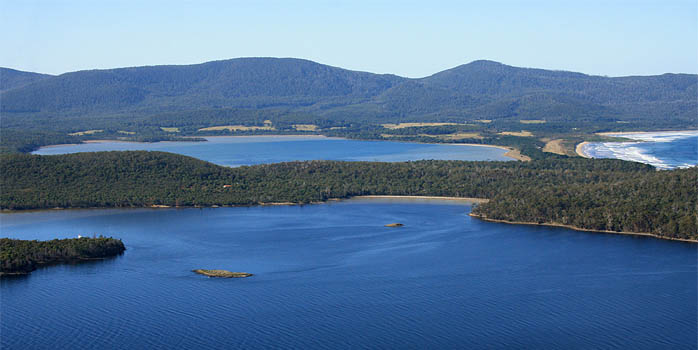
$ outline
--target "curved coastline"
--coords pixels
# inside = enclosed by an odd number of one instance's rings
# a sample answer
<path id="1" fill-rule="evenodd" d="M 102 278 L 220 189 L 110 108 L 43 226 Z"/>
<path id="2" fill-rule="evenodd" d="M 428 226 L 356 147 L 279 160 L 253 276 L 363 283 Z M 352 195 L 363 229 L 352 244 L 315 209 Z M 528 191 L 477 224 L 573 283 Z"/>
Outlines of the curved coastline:
<path id="1" fill-rule="evenodd" d="M 596 133 L 597 135 L 604 136 L 630 135 L 642 135 L 646 134 L 669 133 L 698 133 L 698 130 L 694 129 L 695 130 L 667 130 L 645 131 L 635 131 L 625 132 L 621 131 L 615 132 L 606 132 Z"/>
<path id="2" fill-rule="evenodd" d="M 586 141 L 579 143 L 575 148 L 575 152 L 581 157 L 591 159 L 592 157 L 585 153 L 584 154 L 584 149 L 585 145 L 589 144 L 591 142 L 587 142 Z"/>
<path id="3" fill-rule="evenodd" d="M 621 140 L 583 142 L 576 146 L 576 153 L 582 157 L 591 158 L 610 158 L 649 164 L 660 170 L 668 170 L 678 168 L 696 167 L 695 153 L 691 153 L 689 144 L 698 137 L 698 130 L 678 130 L 674 131 L 653 131 L 631 132 L 609 132 L 597 133 L 599 136 L 619 138 Z M 670 147 L 675 147 L 669 152 Z M 661 146 L 665 143 L 669 146 Z M 665 150 L 660 152 L 654 150 Z"/>
<path id="4" fill-rule="evenodd" d="M 365 141 L 381 141 L 396 142 L 419 143 L 424 143 L 422 142 L 397 141 L 385 140 L 369 140 L 353 139 L 338 137 L 333 137 L 317 134 L 302 135 L 296 134 L 287 135 L 280 134 L 276 135 L 237 135 L 233 136 L 223 135 L 201 136 L 184 136 L 181 138 L 204 138 L 207 142 L 210 139 L 223 139 L 227 138 L 238 139 L 263 138 L 267 138 L 271 139 L 276 138 L 305 139 L 327 139 Z M 502 155 L 515 160 L 524 161 L 529 161 L 532 159 L 522 154 L 516 149 L 507 146 L 465 143 L 426 143 L 437 145 L 452 145 L 482 147 L 488 147 L 501 149 L 507 151 Z M 120 143 L 143 144 L 153 143 L 151 142 L 131 141 L 125 140 L 97 139 L 95 140 L 84 140 L 81 144 L 93 144 L 113 142 Z M 68 146 L 75 146 L 80 144 L 72 143 L 73 144 L 59 144 L 42 146 L 31 152 L 33 154 L 44 149 Z M 171 140 L 163 140 L 156 143 L 169 143 L 190 142 L 185 140 L 169 141 Z"/>
<path id="5" fill-rule="evenodd" d="M 357 199 L 380 199 L 427 200 L 436 200 L 459 201 L 473 203 L 486 203 L 490 200 L 485 198 L 463 197 L 431 196 L 397 195 L 362 195 L 343 198 L 330 198 L 325 201 L 305 203 L 283 202 L 268 202 L 245 205 L 233 205 L 191 206 L 175 206 L 155 205 L 140 207 L 101 207 L 79 208 L 78 207 L 37 209 L 27 210 L 2 210 L 2 213 L 15 213 L 33 211 L 56 210 L 103 209 L 168 209 L 209 208 L 213 209 L 217 208 L 234 207 L 269 206 L 303 205 L 314 204 L 322 204 L 334 201 Z M 676 238 L 658 235 L 650 233 L 622 231 L 615 231 L 587 229 L 574 226 L 556 223 L 542 223 L 493 219 L 478 215 L 467 213 L 471 217 L 490 222 L 503 223 L 515 225 L 530 225 L 556 227 L 571 229 L 577 231 L 604 233 L 645 237 L 690 243 L 698 243 L 698 240 Z"/>
<path id="6" fill-rule="evenodd" d="M 502 223 L 516 225 L 525 225 L 544 226 L 565 228 L 577 231 L 591 232 L 613 234 L 634 236 L 643 237 L 648 237 L 667 240 L 676 241 L 687 243 L 698 243 L 698 240 L 677 238 L 662 236 L 650 233 L 622 231 L 597 230 L 581 228 L 575 226 L 556 223 L 538 223 L 534 222 L 512 221 L 488 218 L 484 216 L 477 215 L 470 213 L 468 215 L 475 218 L 490 222 Z"/>

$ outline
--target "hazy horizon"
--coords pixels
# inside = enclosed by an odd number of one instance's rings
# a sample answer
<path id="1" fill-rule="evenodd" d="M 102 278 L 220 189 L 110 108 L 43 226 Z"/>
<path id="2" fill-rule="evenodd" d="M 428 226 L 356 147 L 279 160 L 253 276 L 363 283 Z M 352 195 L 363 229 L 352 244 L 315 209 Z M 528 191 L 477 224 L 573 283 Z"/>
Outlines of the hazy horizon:
<path id="1" fill-rule="evenodd" d="M 104 2 L 70 1 L 59 3 L 42 1 L 4 2 L 0 4 L 0 29 L 5 33 L 0 40 L 4 49 L 0 54 L 0 66 L 24 71 L 57 74 L 81 70 L 176 64 L 181 65 L 243 57 L 288 57 L 299 58 L 346 69 L 414 78 L 423 77 L 476 60 L 490 60 L 513 66 L 568 71 L 604 76 L 655 75 L 666 73 L 698 73 L 698 2 L 677 0 L 658 3 L 650 1 L 594 1 L 582 3 L 551 1 L 522 2 L 509 0 L 481 3 L 442 2 L 438 4 L 384 1 L 367 3 L 310 1 L 300 4 L 273 1 L 264 3 L 207 1 L 174 3 L 159 1 L 143 3 L 132 1 L 112 1 Z"/>
<path id="2" fill-rule="evenodd" d="M 416 79 L 425 78 L 440 72 L 479 61 L 489 61 L 517 68 L 530 69 L 540 69 L 552 71 L 580 73 L 590 76 L 601 76 L 614 78 L 617 77 L 642 76 L 650 76 L 666 74 L 698 74 L 689 72 L 665 72 L 657 74 L 643 75 L 612 76 L 606 75 L 591 74 L 584 72 L 579 72 L 561 69 L 543 68 L 533 66 L 529 67 L 524 67 L 507 64 L 506 62 L 500 62 L 484 59 L 478 59 L 460 64 L 440 71 L 434 72 L 424 76 L 414 77 L 408 77 L 389 72 L 374 72 L 352 69 L 316 61 L 305 58 L 293 57 L 258 57 L 251 56 L 247 57 L 235 57 L 224 59 L 219 59 L 201 62 L 178 64 L 158 64 L 135 66 L 106 67 L 100 68 L 90 68 L 73 71 L 68 71 L 55 74 L 42 72 L 31 71 L 27 71 L 13 67 L 0 66 L 0 68 L 7 68 L 15 70 L 29 72 L 53 75 L 58 76 L 63 74 L 81 71 L 100 70 L 106 70 L 128 68 L 155 67 L 158 66 L 182 66 L 203 64 L 211 62 L 232 60 L 236 59 L 259 58 L 288 59 L 294 59 L 310 61 L 323 65 L 354 71 L 371 73 L 376 74 L 388 74 L 400 76 L 405 78 Z"/>

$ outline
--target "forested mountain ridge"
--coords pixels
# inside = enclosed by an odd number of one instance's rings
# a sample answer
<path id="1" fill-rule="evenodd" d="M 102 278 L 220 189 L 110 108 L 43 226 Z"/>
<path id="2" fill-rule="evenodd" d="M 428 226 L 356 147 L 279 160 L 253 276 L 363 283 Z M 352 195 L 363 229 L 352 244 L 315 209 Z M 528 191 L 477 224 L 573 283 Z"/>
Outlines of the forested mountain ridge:
<path id="1" fill-rule="evenodd" d="M 10 73 L 26 77 L 2 81 L 8 90 L 0 92 L 0 114 L 3 126 L 0 130 L 0 153 L 31 151 L 43 145 L 78 142 L 92 138 L 144 141 L 176 140 L 182 136 L 231 135 L 258 133 L 312 133 L 360 139 L 393 139 L 398 132 L 404 141 L 453 142 L 453 134 L 461 142 L 491 143 L 502 134 L 525 131 L 530 140 L 515 141 L 529 143 L 564 138 L 567 145 L 597 138 L 594 133 L 612 131 L 665 130 L 696 129 L 698 74 L 672 74 L 611 78 L 571 72 L 514 67 L 491 61 L 476 61 L 418 79 L 346 70 L 305 60 L 289 58 L 239 58 L 192 65 L 139 67 L 71 72 L 56 76 Z M 397 130 L 386 128 L 383 124 L 405 122 L 455 123 L 459 125 L 434 129 L 416 127 Z M 207 128 L 235 125 L 262 127 L 270 123 L 272 127 L 228 130 Z M 297 129 L 296 124 L 309 125 L 310 129 Z"/>
<path id="2" fill-rule="evenodd" d="M 21 71 L 13 69 L 0 67 L 0 92 L 7 90 L 24 86 L 36 81 L 44 79 L 51 77 L 51 75 L 29 72 Z"/>
<path id="3" fill-rule="evenodd" d="M 404 79 L 396 76 L 350 71 L 305 60 L 285 58 L 242 58 L 192 65 L 170 66 L 152 66 L 71 72 L 6 92 L 2 95 L 4 112 L 55 112 L 73 114 L 92 112 L 118 112 L 127 109 L 154 111 L 175 106 L 180 108 L 253 107 L 263 107 L 276 105 L 301 106 L 332 101 L 335 97 L 345 99 L 345 103 L 356 102 L 372 97 Z"/>
<path id="4" fill-rule="evenodd" d="M 228 168 L 177 154 L 138 151 L 134 152 L 106 152 L 43 156 L 19 154 L 0 156 L 0 170 L 3 175 L 3 190 L 0 194 L 0 209 L 19 209 L 107 207 L 250 205 L 279 202 L 306 203 L 362 195 L 410 195 L 490 198 L 490 202 L 474 208 L 473 214 L 491 219 L 568 225 L 583 229 L 648 233 L 666 238 L 697 239 L 698 168 L 657 172 L 649 165 L 608 159 L 567 158 L 512 162 L 425 161 L 397 163 L 318 161 L 295 162 Z"/>
<path id="5" fill-rule="evenodd" d="M 476 61 L 418 79 L 346 70 L 305 60 L 288 58 L 240 58 L 192 65 L 140 67 L 81 71 L 40 79 L 2 92 L 2 113 L 49 113 L 80 115 L 97 112 L 110 114 L 131 111 L 146 114 L 184 108 L 191 110 L 207 108 L 260 108 L 280 106 L 318 115 L 343 116 L 341 107 L 352 106 L 356 111 L 376 112 L 376 122 L 398 118 L 415 119 L 442 114 L 455 113 L 450 117 L 463 120 L 501 118 L 528 113 L 527 108 L 544 110 L 554 105 L 592 107 L 599 110 L 607 109 L 607 116 L 630 118 L 628 104 L 643 104 L 658 111 L 669 108 L 661 104 L 696 106 L 695 97 L 698 90 L 698 77 L 691 74 L 672 74 L 610 78 L 571 72 L 514 67 L 491 61 Z M 420 111 L 409 104 L 414 100 L 429 103 Z M 575 111 L 571 110 L 560 118 L 574 118 Z"/>

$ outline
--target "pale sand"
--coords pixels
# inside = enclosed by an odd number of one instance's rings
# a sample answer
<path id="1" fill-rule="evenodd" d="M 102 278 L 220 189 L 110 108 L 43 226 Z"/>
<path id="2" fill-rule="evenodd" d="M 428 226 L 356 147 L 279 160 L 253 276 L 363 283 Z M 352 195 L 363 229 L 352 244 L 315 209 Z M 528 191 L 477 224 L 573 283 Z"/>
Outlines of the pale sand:
<path id="1" fill-rule="evenodd" d="M 310 138 L 333 139 L 341 139 L 337 137 L 329 137 L 322 135 L 304 134 L 306 135 L 292 134 L 285 135 L 281 134 L 272 134 L 274 135 L 265 134 L 263 135 L 247 135 L 227 136 L 223 135 L 217 136 L 210 136 L 206 135 L 198 136 L 185 136 L 182 138 L 206 138 L 204 139 L 214 138 L 218 139 L 223 138 L 275 138 L 279 137 L 290 138 Z"/>
<path id="2" fill-rule="evenodd" d="M 631 135 L 652 134 L 656 133 L 673 132 L 679 133 L 686 132 L 698 132 L 698 130 L 658 130 L 656 131 L 641 131 L 625 132 L 621 131 L 615 132 L 609 132 L 595 133 L 598 135 L 603 136 L 618 135 L 620 134 Z"/>
<path id="3" fill-rule="evenodd" d="M 433 196 L 422 196 L 400 195 L 363 195 L 361 196 L 355 196 L 350 198 L 358 198 L 391 199 L 418 199 L 439 200 L 462 201 L 476 203 L 485 203 L 490 200 L 482 198 L 462 197 L 455 197 Z"/>
<path id="4" fill-rule="evenodd" d="M 330 137 L 322 135 L 250 135 L 228 136 L 222 135 L 220 136 L 184 136 L 181 138 L 202 138 L 206 139 L 235 138 L 276 138 L 280 137 L 289 138 L 301 138 L 324 139 L 345 139 L 338 137 Z M 492 147 L 502 149 L 508 151 L 503 155 L 521 161 L 530 161 L 531 159 L 524 155 L 520 154 L 518 150 L 504 146 L 479 144 L 463 143 L 447 143 L 443 145 L 458 145 L 482 147 Z M 146 142 L 119 140 L 100 139 L 98 140 L 86 140 L 82 143 L 104 143 L 108 142 L 131 143 L 148 143 Z M 42 146 L 38 150 L 57 147 L 79 145 L 77 144 L 59 144 L 55 145 Z M 157 141 L 162 143 L 171 142 L 183 142 L 181 141 Z"/>
<path id="5" fill-rule="evenodd" d="M 583 152 L 583 147 L 587 144 L 589 144 L 589 142 L 585 142 L 587 141 L 579 143 L 575 148 L 575 152 L 581 157 L 586 158 L 593 158 Z"/>
<path id="6" fill-rule="evenodd" d="M 523 161 L 530 161 L 531 159 L 530 157 L 523 155 L 516 149 L 509 147 L 505 146 L 493 145 L 480 144 L 464 143 L 451 143 L 454 145 L 470 146 L 483 147 L 492 147 L 502 149 L 508 151 L 502 155 L 518 160 Z"/>
<path id="7" fill-rule="evenodd" d="M 477 218 L 486 221 L 518 225 L 527 225 L 546 226 L 559 227 L 571 229 L 578 231 L 591 232 L 605 233 L 625 235 L 648 237 L 692 243 L 698 243 L 698 240 L 677 238 L 661 236 L 650 233 L 641 233 L 621 231 L 596 230 L 580 228 L 575 226 L 556 223 L 539 223 L 515 221 L 511 221 L 494 219 L 490 219 L 486 217 L 475 215 L 470 212 L 469 216 Z"/>
<path id="8" fill-rule="evenodd" d="M 533 135 L 532 133 L 528 131 L 523 130 L 519 132 L 515 132 L 507 131 L 498 133 L 498 134 L 503 135 L 515 136 L 524 137 L 532 137 Z"/>
<path id="9" fill-rule="evenodd" d="M 433 123 L 399 123 L 395 124 L 391 123 L 381 124 L 384 128 L 389 129 L 399 129 L 413 127 L 420 127 L 437 126 L 441 126 L 464 125 L 468 124 L 464 124 L 445 122 L 447 123 L 439 122 L 435 122 Z"/>
<path id="10" fill-rule="evenodd" d="M 565 149 L 561 143 L 565 140 L 561 139 L 557 139 L 553 140 L 547 141 L 542 151 L 545 152 L 552 153 L 560 155 L 565 155 L 567 154 Z"/>

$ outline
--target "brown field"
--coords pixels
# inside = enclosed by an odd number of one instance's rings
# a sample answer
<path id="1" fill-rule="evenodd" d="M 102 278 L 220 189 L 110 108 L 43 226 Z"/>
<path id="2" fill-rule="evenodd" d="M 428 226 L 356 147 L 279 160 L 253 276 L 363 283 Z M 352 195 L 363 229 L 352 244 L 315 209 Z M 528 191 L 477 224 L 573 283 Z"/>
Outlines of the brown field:
<path id="1" fill-rule="evenodd" d="M 298 131 L 315 131 L 318 129 L 317 125 L 311 124 L 293 124 L 293 128 L 297 130 Z"/>
<path id="2" fill-rule="evenodd" d="M 530 137 L 534 135 L 531 132 L 522 130 L 523 131 L 517 132 L 511 132 L 507 131 L 498 133 L 501 135 L 506 135 L 524 137 Z"/>
<path id="3" fill-rule="evenodd" d="M 224 126 L 217 126 L 209 127 L 198 129 L 198 131 L 217 131 L 221 130 L 236 131 L 260 130 L 276 130 L 271 126 L 255 126 L 233 125 L 226 125 Z"/>
<path id="4" fill-rule="evenodd" d="M 459 125 L 465 125 L 467 124 L 451 123 L 399 123 L 397 124 L 388 123 L 384 124 L 381 124 L 384 128 L 389 129 L 399 129 L 411 127 L 419 127 L 436 126 Z"/>
<path id="5" fill-rule="evenodd" d="M 90 135 L 103 132 L 103 130 L 85 130 L 87 131 L 82 131 L 78 132 L 70 133 L 67 135 L 74 136 L 79 136 Z"/>
<path id="6" fill-rule="evenodd" d="M 562 155 L 569 155 L 571 154 L 567 150 L 563 144 L 564 139 L 556 139 L 550 141 L 546 143 L 542 151 L 545 152 L 557 154 Z"/>
<path id="7" fill-rule="evenodd" d="M 520 123 L 525 124 L 541 124 L 546 123 L 546 120 L 520 120 Z"/>
<path id="8" fill-rule="evenodd" d="M 449 140 L 466 139 L 483 139 L 483 138 L 480 134 L 476 133 L 456 133 L 452 134 L 435 135 L 433 135 L 440 138 Z"/>
<path id="9" fill-rule="evenodd" d="M 483 139 L 483 137 L 477 133 L 465 133 L 443 134 L 422 134 L 424 133 L 416 135 L 423 137 L 431 137 L 446 140 L 472 139 Z M 415 136 L 413 135 L 406 135 L 384 134 L 380 135 L 385 138 L 390 138 L 406 136 Z"/>
<path id="10" fill-rule="evenodd" d="M 160 129 L 166 132 L 180 132 L 179 128 L 177 127 L 160 127 Z"/>

